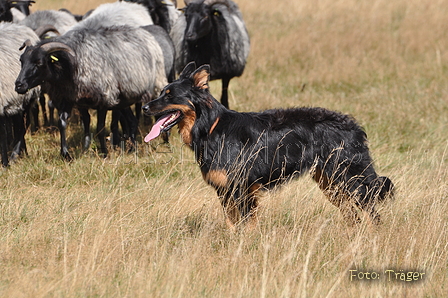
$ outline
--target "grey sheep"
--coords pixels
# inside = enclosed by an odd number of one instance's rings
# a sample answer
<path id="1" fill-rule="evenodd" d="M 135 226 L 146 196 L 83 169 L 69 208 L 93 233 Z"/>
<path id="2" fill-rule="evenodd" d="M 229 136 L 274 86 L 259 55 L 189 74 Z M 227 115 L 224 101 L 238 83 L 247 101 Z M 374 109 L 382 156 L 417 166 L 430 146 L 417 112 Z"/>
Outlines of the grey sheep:
<path id="1" fill-rule="evenodd" d="M 209 64 L 211 71 L 211 80 L 222 79 L 222 88 L 221 103 L 228 108 L 228 87 L 230 79 L 243 73 L 250 49 L 250 42 L 248 33 L 240 11 L 237 5 L 231 0 L 199 0 L 195 1 L 185 1 L 184 13 L 178 18 L 171 33 L 172 38 L 176 49 L 176 72 L 180 73 L 184 66 L 193 60 L 198 65 Z"/>
<path id="2" fill-rule="evenodd" d="M 145 28 L 152 33 L 162 48 L 164 56 L 166 71 L 167 75 L 175 71 L 170 68 L 174 68 L 174 47 L 168 35 L 165 34 L 156 28 L 148 25 L 152 25 L 153 21 L 145 6 L 140 4 L 129 2 L 115 2 L 113 3 L 106 3 L 99 6 L 84 19 L 71 29 L 76 30 L 84 28 L 95 29 L 124 25 L 132 27 L 140 27 L 149 26 Z"/>
<path id="3" fill-rule="evenodd" d="M 90 13 L 72 29 L 87 28 L 96 29 L 120 25 L 125 25 L 133 27 L 138 27 L 148 25 L 152 25 L 153 23 L 151 16 L 145 7 L 139 4 L 127 2 L 116 2 L 112 3 L 106 3 L 100 5 Z"/>
<path id="4" fill-rule="evenodd" d="M 35 46 L 27 46 L 26 51 L 21 55 L 22 69 L 16 81 L 16 91 L 22 93 L 34 86 L 41 85 L 43 92 L 47 93 L 58 110 L 60 118 L 58 124 L 61 136 L 61 155 L 68 160 L 71 159 L 66 141 L 65 132 L 70 111 L 74 105 L 80 106 L 85 129 L 84 148 L 88 147 L 90 143 L 89 127 L 90 117 L 84 114 L 88 108 L 98 109 L 98 122 L 97 129 L 101 152 L 107 156 L 104 135 L 104 123 L 107 110 L 125 108 L 142 100 L 147 101 L 156 96 L 167 82 L 162 51 L 153 34 L 142 28 L 134 28 L 127 26 L 104 27 L 95 30 L 84 28 L 69 31 L 65 34 L 48 41 L 41 41 Z"/>
<path id="5" fill-rule="evenodd" d="M 19 59 L 21 54 L 20 49 L 26 39 L 29 39 L 31 43 L 35 44 L 40 40 L 33 30 L 25 26 L 11 23 L 6 23 L 2 22 L 0 25 L 0 122 L 0 130 L 2 165 L 6 167 L 9 163 L 8 158 L 8 138 L 7 127 L 14 126 L 14 147 L 12 155 L 12 159 L 16 158 L 20 153 L 22 149 L 27 150 L 24 141 L 25 129 L 23 121 L 23 114 L 28 105 L 39 96 L 39 88 L 30 88 L 22 95 L 16 93 L 14 89 L 15 87 L 15 79 L 18 75 L 21 68 Z"/>
<path id="6" fill-rule="evenodd" d="M 40 11 L 37 11 L 31 14 L 18 23 L 29 27 L 36 31 L 38 29 L 46 25 L 51 25 L 62 35 L 78 23 L 73 15 L 69 13 L 64 11 L 48 10 L 44 10 Z"/>
<path id="7" fill-rule="evenodd" d="M 153 21 L 146 7 L 137 3 L 125 2 L 115 2 L 113 3 L 106 3 L 99 6 L 87 15 L 79 24 L 74 27 L 75 30 L 81 28 L 88 28 L 96 30 L 99 28 L 110 27 L 120 25 L 125 25 L 133 27 L 147 26 L 145 28 L 152 33 L 161 47 L 164 57 L 165 71 L 169 81 L 174 79 L 174 46 L 167 32 L 163 32 L 156 26 L 149 26 Z M 130 110 L 130 107 L 124 110 L 114 109 L 112 112 L 112 121 L 111 125 L 112 135 L 112 143 L 117 146 L 119 142 L 118 121 L 120 120 L 123 127 L 132 127 L 131 131 L 124 133 L 130 137 L 132 142 L 137 130 L 138 120 Z M 136 112 L 138 118 L 140 115 L 141 103 L 136 103 Z M 123 117 L 122 112 L 128 116 Z M 88 112 L 82 111 L 87 116 Z"/>

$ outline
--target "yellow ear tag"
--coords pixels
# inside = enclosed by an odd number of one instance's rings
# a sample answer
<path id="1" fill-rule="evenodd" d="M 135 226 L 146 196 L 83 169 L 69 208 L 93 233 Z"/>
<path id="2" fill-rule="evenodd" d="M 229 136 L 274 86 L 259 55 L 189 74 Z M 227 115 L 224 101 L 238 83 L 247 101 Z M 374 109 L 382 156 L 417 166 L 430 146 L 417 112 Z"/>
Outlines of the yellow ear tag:
<path id="1" fill-rule="evenodd" d="M 220 15 L 219 11 L 216 11 L 215 9 L 214 14 L 215 16 L 219 16 Z"/>
<path id="2" fill-rule="evenodd" d="M 59 61 L 58 60 L 58 58 L 56 56 L 52 55 L 49 57 L 52 59 L 52 63 Z"/>

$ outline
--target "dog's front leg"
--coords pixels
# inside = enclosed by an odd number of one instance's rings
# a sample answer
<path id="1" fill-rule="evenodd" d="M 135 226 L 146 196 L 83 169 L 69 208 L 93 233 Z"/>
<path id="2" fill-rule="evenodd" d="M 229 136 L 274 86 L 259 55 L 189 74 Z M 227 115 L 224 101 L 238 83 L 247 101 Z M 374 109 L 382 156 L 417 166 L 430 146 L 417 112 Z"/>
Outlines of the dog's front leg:
<path id="1" fill-rule="evenodd" d="M 236 231 L 236 228 L 241 218 L 237 203 L 234 199 L 233 194 L 231 191 L 220 189 L 218 189 L 217 192 L 226 217 L 226 222 L 229 227 L 232 231 Z"/>

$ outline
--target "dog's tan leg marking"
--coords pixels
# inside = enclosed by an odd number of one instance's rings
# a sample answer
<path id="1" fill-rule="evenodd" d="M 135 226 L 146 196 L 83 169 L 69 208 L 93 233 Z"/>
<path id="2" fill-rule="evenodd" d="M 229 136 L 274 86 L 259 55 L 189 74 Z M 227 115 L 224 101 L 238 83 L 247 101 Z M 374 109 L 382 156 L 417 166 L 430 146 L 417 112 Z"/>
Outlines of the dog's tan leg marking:
<path id="1" fill-rule="evenodd" d="M 210 170 L 210 171 L 204 174 L 203 172 L 203 179 L 209 184 L 215 187 L 219 188 L 223 188 L 223 189 L 227 187 L 228 179 L 227 172 L 224 170 Z"/>

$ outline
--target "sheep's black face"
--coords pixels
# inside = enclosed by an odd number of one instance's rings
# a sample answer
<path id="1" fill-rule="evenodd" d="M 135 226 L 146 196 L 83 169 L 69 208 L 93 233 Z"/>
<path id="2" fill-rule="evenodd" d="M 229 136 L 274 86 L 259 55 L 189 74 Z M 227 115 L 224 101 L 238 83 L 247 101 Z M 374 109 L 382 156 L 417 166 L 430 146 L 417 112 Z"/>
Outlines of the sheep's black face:
<path id="1" fill-rule="evenodd" d="M 185 39 L 189 42 L 193 42 L 205 36 L 211 32 L 213 26 L 211 16 L 212 18 L 211 10 L 209 6 L 202 3 L 197 3 L 193 2 L 188 5 L 184 10 L 187 25 L 185 33 Z"/>
<path id="2" fill-rule="evenodd" d="M 8 1 L 0 1 L 0 21 L 11 22 L 13 21 L 13 17 L 11 12 L 10 10 L 10 6 Z"/>
<path id="3" fill-rule="evenodd" d="M 21 56 L 20 59 L 22 67 L 17 79 L 15 83 L 15 90 L 20 94 L 24 94 L 30 89 L 42 84 L 45 78 L 46 67 L 46 58 L 45 54 L 38 50 L 33 46 L 28 46 L 25 51 Z"/>
<path id="4" fill-rule="evenodd" d="M 168 5 L 165 1 L 161 0 L 140 0 L 136 2 L 147 7 L 148 11 L 149 11 L 154 24 L 158 25 L 165 29 L 168 33 L 169 32 L 171 31 L 171 27 L 169 17 Z"/>

